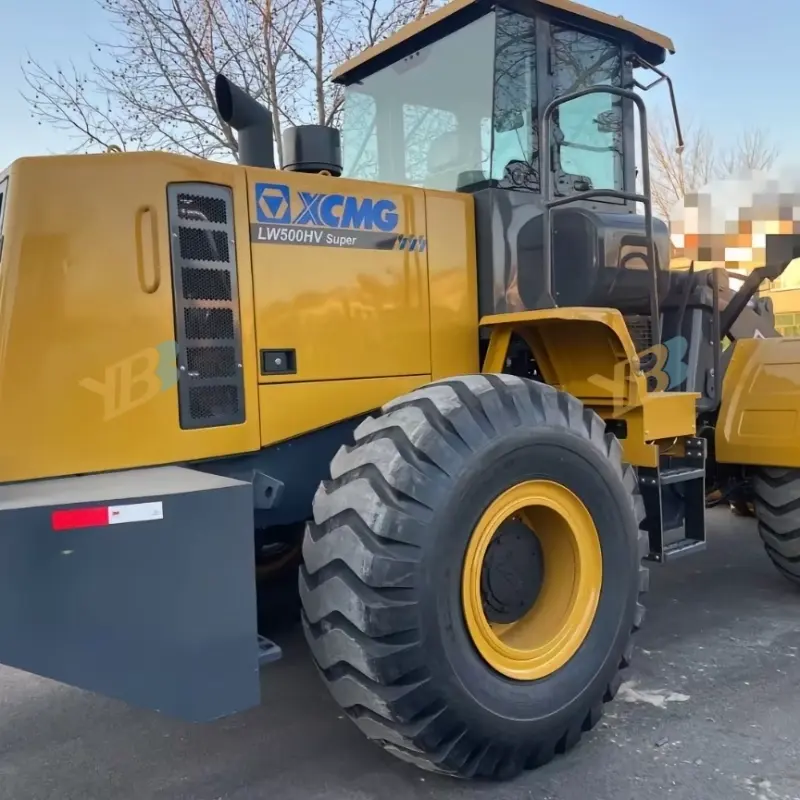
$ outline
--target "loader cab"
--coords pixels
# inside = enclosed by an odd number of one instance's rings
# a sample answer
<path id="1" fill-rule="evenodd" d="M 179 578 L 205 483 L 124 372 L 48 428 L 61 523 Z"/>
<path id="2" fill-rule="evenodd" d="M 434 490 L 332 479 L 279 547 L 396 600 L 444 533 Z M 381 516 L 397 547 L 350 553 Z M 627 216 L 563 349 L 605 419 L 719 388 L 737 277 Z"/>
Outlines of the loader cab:
<path id="1" fill-rule="evenodd" d="M 345 88 L 341 126 L 345 176 L 450 191 L 478 191 L 485 186 L 540 193 L 539 133 L 543 109 L 551 99 L 593 86 L 631 87 L 633 76 L 633 56 L 639 53 L 656 65 L 665 60 L 664 42 L 654 45 L 629 33 L 626 22 L 564 0 L 493 5 L 455 1 L 341 66 L 333 78 Z M 633 191 L 635 180 L 634 115 L 630 104 L 608 94 L 593 94 L 564 105 L 555 113 L 554 164 L 559 194 L 579 193 L 589 188 Z"/>
<path id="2" fill-rule="evenodd" d="M 680 383 L 661 387 L 700 393 L 699 410 L 713 410 L 719 403 L 721 380 L 718 289 L 694 275 L 669 272 L 669 233 L 666 223 L 653 217 L 649 181 L 646 108 L 641 94 L 659 83 L 672 84 L 660 68 L 674 48 L 668 37 L 568 0 L 501 0 L 497 3 L 455 0 L 342 65 L 333 77 L 344 89 L 341 131 L 345 177 L 472 194 L 475 204 L 479 310 L 480 317 L 556 307 L 600 307 L 620 310 L 640 355 L 674 339 L 690 364 Z"/>
<path id="3" fill-rule="evenodd" d="M 660 65 L 674 48 L 667 37 L 567 0 L 489 3 L 454 1 L 341 66 L 333 79 L 343 85 L 342 142 L 345 177 L 469 193 L 475 198 L 480 314 L 485 315 L 557 306 L 611 306 L 631 314 L 649 311 L 653 284 L 646 258 L 649 226 L 662 292 L 666 290 L 669 243 L 667 226 L 659 220 L 648 222 L 636 206 L 637 160 L 636 103 L 630 99 L 635 67 Z M 582 92 L 588 92 L 547 110 L 554 101 Z M 566 208 L 547 208 L 552 200 L 569 203 Z"/>

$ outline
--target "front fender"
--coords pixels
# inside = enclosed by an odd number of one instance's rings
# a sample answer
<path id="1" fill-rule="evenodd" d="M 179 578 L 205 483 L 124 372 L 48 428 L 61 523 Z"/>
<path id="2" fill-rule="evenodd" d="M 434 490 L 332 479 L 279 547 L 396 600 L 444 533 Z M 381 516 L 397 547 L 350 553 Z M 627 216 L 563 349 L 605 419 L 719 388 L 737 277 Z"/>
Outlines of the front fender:
<path id="1" fill-rule="evenodd" d="M 512 333 L 527 342 L 545 382 L 576 397 L 606 420 L 623 422 L 625 431 L 620 437 L 627 461 L 638 466 L 653 467 L 658 466 L 661 449 L 696 433 L 696 393 L 668 391 L 670 383 L 671 356 L 669 346 L 660 345 L 647 351 L 656 356 L 657 363 L 651 374 L 658 379 L 659 391 L 648 391 L 647 379 L 624 318 L 618 310 L 586 307 L 547 309 L 483 317 L 480 324 L 491 329 L 490 341 L 482 369 L 485 374 L 503 372 Z"/>
<path id="2" fill-rule="evenodd" d="M 800 337 L 741 339 L 734 343 L 732 355 L 724 378 L 720 413 L 715 436 L 716 460 L 721 463 L 794 468 L 800 467 Z"/>

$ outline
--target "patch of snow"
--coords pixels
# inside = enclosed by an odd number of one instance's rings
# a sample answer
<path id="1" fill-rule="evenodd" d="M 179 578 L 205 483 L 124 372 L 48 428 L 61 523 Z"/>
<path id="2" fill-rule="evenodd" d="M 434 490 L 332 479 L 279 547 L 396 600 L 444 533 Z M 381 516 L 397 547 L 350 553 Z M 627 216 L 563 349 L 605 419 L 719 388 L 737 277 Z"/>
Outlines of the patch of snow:
<path id="1" fill-rule="evenodd" d="M 691 696 L 670 690 L 649 690 L 636 688 L 636 682 L 630 681 L 622 684 L 616 698 L 624 702 L 633 703 L 644 703 L 652 705 L 659 708 L 664 708 L 668 702 L 685 702 L 689 700 Z"/>

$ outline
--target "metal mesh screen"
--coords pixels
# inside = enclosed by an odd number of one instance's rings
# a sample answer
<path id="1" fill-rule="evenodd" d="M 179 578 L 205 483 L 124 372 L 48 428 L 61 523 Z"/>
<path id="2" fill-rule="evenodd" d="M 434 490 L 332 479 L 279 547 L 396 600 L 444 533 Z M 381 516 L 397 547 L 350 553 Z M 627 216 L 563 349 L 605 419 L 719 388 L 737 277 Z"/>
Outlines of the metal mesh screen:
<path id="1" fill-rule="evenodd" d="M 182 192 L 178 198 L 178 215 L 180 219 L 214 223 L 215 224 L 227 224 L 227 216 L 228 204 L 224 198 L 211 197 L 205 194 L 193 194 Z"/>
<path id="2" fill-rule="evenodd" d="M 229 301 L 233 300 L 231 277 L 229 272 L 217 269 L 204 269 L 183 267 L 182 276 L 185 298 L 191 300 L 218 300 Z"/>
<path id="3" fill-rule="evenodd" d="M 200 184 L 173 184 L 168 187 L 179 376 L 178 382 L 180 423 L 182 428 L 201 428 L 240 423 L 244 421 L 243 378 L 233 217 L 232 192 L 228 187 Z"/>
<path id="4" fill-rule="evenodd" d="M 637 351 L 637 353 L 641 353 L 652 346 L 652 323 L 650 317 L 637 315 L 625 316 L 625 320 L 630 334 Z"/>
<path id="5" fill-rule="evenodd" d="M 184 259 L 195 261 L 225 263 L 229 262 L 230 258 L 227 235 L 225 231 L 195 229 L 181 226 L 178 230 L 181 255 Z"/>

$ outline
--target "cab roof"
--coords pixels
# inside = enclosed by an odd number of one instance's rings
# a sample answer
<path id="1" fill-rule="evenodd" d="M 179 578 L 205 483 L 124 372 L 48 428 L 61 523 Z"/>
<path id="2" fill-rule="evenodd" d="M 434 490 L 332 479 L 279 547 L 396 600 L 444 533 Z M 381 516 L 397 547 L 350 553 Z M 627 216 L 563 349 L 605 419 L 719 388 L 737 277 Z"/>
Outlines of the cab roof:
<path id="1" fill-rule="evenodd" d="M 483 0 L 452 0 L 447 5 L 406 25 L 390 36 L 343 63 L 333 72 L 332 81 L 339 83 L 348 83 L 385 65 L 387 54 L 398 46 L 417 38 L 426 31 L 433 35 L 435 27 L 461 13 L 471 9 L 478 16 L 491 10 L 494 4 Z M 622 17 L 602 12 L 571 0 L 527 0 L 531 8 L 542 7 L 544 11 L 549 8 L 580 19 L 572 19 L 576 24 L 583 20 L 630 35 L 635 51 L 651 63 L 658 64 L 663 63 L 667 54 L 675 54 L 675 48 L 670 38 L 631 22 Z M 374 66 L 370 62 L 378 61 Z"/>

